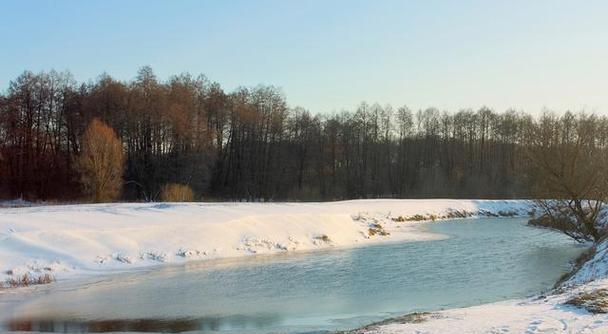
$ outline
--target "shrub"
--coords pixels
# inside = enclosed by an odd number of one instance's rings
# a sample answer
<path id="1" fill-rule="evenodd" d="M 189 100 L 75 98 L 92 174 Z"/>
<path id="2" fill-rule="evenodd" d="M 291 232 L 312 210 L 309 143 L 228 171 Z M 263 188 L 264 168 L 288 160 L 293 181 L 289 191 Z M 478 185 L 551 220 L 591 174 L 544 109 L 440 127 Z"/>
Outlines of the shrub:
<path id="1" fill-rule="evenodd" d="M 161 193 L 161 197 L 162 201 L 169 202 L 192 202 L 194 199 L 194 193 L 192 189 L 187 185 L 171 183 L 163 186 Z"/>
<path id="2" fill-rule="evenodd" d="M 32 276 L 27 273 L 20 276 L 10 278 L 6 280 L 6 286 L 13 288 L 22 287 L 26 287 L 32 285 L 36 285 L 47 284 L 51 283 L 55 281 L 55 279 L 52 275 L 48 274 L 44 274 L 39 276 Z"/>

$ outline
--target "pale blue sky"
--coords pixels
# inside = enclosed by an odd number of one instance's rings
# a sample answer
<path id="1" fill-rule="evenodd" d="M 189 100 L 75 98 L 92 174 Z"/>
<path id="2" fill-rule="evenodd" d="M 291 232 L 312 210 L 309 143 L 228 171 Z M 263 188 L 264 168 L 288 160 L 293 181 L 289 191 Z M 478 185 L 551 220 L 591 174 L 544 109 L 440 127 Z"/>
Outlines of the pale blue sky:
<path id="1" fill-rule="evenodd" d="M 182 72 L 203 73 L 229 90 L 241 85 L 271 84 L 282 88 L 291 106 L 300 105 L 316 113 L 352 108 L 362 101 L 407 105 L 414 109 L 432 106 L 449 110 L 487 105 L 500 111 L 511 107 L 537 113 L 544 107 L 560 110 L 569 109 L 608 112 L 608 1 L 303 1 L 220 0 L 214 1 L 83 1 L 79 0 L 17 1 L 0 0 L 0 89 L 5 90 L 9 82 L 24 70 L 70 70 L 78 81 L 93 79 L 103 72 L 124 80 L 133 78 L 139 67 L 150 64 L 161 79 Z"/>

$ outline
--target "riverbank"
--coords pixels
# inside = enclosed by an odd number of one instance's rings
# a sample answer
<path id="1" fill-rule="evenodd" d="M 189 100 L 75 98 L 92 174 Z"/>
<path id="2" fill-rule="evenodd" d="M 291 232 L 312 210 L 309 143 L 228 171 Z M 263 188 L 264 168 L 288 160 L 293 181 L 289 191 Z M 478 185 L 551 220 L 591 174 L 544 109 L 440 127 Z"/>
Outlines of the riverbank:
<path id="1" fill-rule="evenodd" d="M 595 247 L 593 252 L 577 271 L 557 286 L 551 293 L 527 299 L 506 301 L 463 308 L 413 314 L 387 320 L 345 333 L 354 334 L 459 333 L 591 333 L 608 333 L 608 238 Z"/>
<path id="2" fill-rule="evenodd" d="M 514 300 L 457 309 L 452 309 L 406 316 L 370 325 L 360 329 L 346 332 L 350 334 L 444 333 L 528 333 L 608 333 L 608 313 L 595 313 L 588 310 L 581 304 L 573 305 L 572 301 L 579 296 L 596 296 L 608 287 L 608 279 L 604 279 L 568 289 L 560 293 L 523 300 Z M 606 305 L 606 299 L 602 299 L 599 303 Z"/>
<path id="3" fill-rule="evenodd" d="M 26 275 L 33 280 L 47 275 L 59 280 L 80 276 L 126 271 L 145 267 L 213 259 L 320 249 L 331 247 L 354 247 L 381 242 L 424 241 L 443 237 L 420 230 L 418 223 L 430 220 L 484 216 L 528 216 L 533 203 L 523 200 L 438 200 L 361 200 L 321 203 L 122 203 L 87 205 L 67 205 L 6 208 L 0 210 L 0 282 L 18 281 Z"/>

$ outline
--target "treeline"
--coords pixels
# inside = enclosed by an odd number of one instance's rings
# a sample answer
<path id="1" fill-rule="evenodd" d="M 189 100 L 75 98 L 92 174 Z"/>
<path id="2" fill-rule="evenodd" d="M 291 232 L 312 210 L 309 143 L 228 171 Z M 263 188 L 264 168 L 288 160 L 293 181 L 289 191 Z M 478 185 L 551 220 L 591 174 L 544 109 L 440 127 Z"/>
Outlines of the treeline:
<path id="1" fill-rule="evenodd" d="M 161 82 L 150 67 L 143 67 L 132 82 L 120 82 L 105 74 L 93 82 L 78 84 L 69 73 L 48 72 L 38 73 L 25 72 L 10 83 L 8 90 L 0 98 L 0 196 L 6 198 L 23 197 L 29 199 L 76 199 L 82 196 L 83 188 L 75 162 L 81 151 L 83 133 L 95 118 L 111 126 L 120 139 L 125 158 L 122 195 L 124 200 L 157 200 L 164 185 L 174 183 L 191 186 L 197 199 L 276 200 L 322 200 L 389 197 L 441 197 L 504 198 L 529 196 L 531 188 L 526 157 L 527 147 L 538 125 L 556 117 L 549 114 L 537 119 L 525 113 L 514 111 L 497 113 L 487 108 L 449 113 L 430 108 L 413 112 L 407 108 L 362 103 L 354 110 L 331 114 L 313 114 L 302 108 L 290 108 L 280 90 L 267 86 L 240 88 L 228 93 L 205 77 L 182 74 Z M 601 141 L 605 144 L 608 125 L 606 117 L 584 116 L 592 122 Z"/>

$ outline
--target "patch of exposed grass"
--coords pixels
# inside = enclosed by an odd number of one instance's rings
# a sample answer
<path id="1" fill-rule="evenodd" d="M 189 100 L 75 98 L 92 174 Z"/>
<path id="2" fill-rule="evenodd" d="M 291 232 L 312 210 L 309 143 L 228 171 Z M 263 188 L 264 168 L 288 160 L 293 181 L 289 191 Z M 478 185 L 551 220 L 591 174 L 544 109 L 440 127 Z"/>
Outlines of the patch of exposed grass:
<path id="1" fill-rule="evenodd" d="M 407 217 L 401 216 L 399 216 L 395 218 L 390 218 L 395 222 L 399 222 L 420 221 L 426 221 L 430 220 L 434 221 L 438 219 L 442 219 L 448 217 L 446 216 L 438 216 L 433 214 L 427 215 L 415 214 L 415 215 Z"/>
<path id="2" fill-rule="evenodd" d="M 449 219 L 458 218 L 467 218 L 473 215 L 471 213 L 464 210 L 461 211 L 457 210 L 449 210 L 444 217 L 445 218 Z"/>
<path id="3" fill-rule="evenodd" d="M 424 216 L 419 214 L 415 214 L 417 215 L 411 216 L 406 218 L 407 221 L 419 221 L 428 220 L 427 217 Z"/>
<path id="4" fill-rule="evenodd" d="M 568 300 L 565 304 L 581 307 L 594 314 L 603 313 L 608 313 L 608 289 L 599 289 L 594 291 L 586 293 L 583 293 L 575 297 Z"/>
<path id="5" fill-rule="evenodd" d="M 407 218 L 402 216 L 400 216 L 391 218 L 393 220 L 391 221 L 398 222 L 406 222 L 407 220 Z"/>
<path id="6" fill-rule="evenodd" d="M 426 215 L 420 214 L 416 214 L 412 216 L 401 216 L 390 218 L 395 222 L 425 221 L 434 221 L 440 219 L 447 219 L 468 218 L 476 215 L 480 216 L 491 217 L 514 217 L 518 215 L 517 211 L 511 210 L 505 210 L 494 213 L 490 211 L 484 210 L 480 210 L 476 212 L 473 212 L 465 210 L 448 210 L 445 214 L 441 215 L 430 214 Z"/>
<path id="7" fill-rule="evenodd" d="M 473 212 L 465 210 L 448 210 L 445 214 L 441 215 L 430 214 L 426 215 L 420 214 L 416 214 L 412 216 L 401 216 L 390 218 L 395 222 L 423 221 L 434 221 L 440 219 L 447 219 L 468 218 L 474 216 L 474 215 L 490 217 L 513 217 L 518 216 L 517 211 L 513 210 L 502 210 L 497 213 L 485 210 L 480 210 L 476 212 Z"/>
<path id="8" fill-rule="evenodd" d="M 331 239 L 325 234 L 317 236 L 316 235 L 315 239 L 320 240 L 326 243 L 332 242 L 331 241 Z"/>
<path id="9" fill-rule="evenodd" d="M 390 233 L 384 230 L 383 226 L 379 224 L 375 223 L 372 224 L 371 223 L 368 229 L 368 235 L 371 236 L 379 235 L 382 236 L 386 236 L 390 235 Z"/>
<path id="10" fill-rule="evenodd" d="M 25 273 L 25 274 L 18 276 L 8 278 L 5 282 L 5 286 L 12 288 L 25 287 L 33 285 L 49 284 L 55 281 L 55 279 L 53 275 L 46 273 L 41 275 L 35 276 Z"/>

